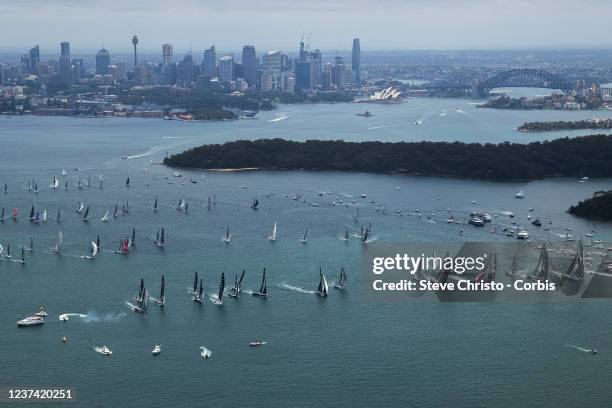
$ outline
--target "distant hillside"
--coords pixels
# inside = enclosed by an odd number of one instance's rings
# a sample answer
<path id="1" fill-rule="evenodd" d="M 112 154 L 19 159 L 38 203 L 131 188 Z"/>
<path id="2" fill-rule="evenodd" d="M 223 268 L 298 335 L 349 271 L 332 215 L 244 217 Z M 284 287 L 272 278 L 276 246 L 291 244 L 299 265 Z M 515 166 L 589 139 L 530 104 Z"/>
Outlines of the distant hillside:
<path id="1" fill-rule="evenodd" d="M 599 191 L 594 194 L 593 197 L 580 202 L 575 206 L 571 206 L 568 211 L 569 213 L 583 218 L 603 220 L 608 221 L 612 221 L 612 190 L 608 191 Z"/>
<path id="2" fill-rule="evenodd" d="M 314 140 L 297 142 L 280 139 L 266 139 L 251 141 L 242 140 L 221 144 L 203 145 L 166 158 L 163 163 L 169 166 L 208 169 L 236 168 L 329 170 L 411 174 L 415 175 L 448 176 L 506 181 L 525 179 L 535 179 L 554 176 L 581 177 L 612 177 L 612 136 L 604 135 L 589 136 L 523 144 L 485 144 L 453 142 L 401 142 L 397 143 L 328 141 Z"/>

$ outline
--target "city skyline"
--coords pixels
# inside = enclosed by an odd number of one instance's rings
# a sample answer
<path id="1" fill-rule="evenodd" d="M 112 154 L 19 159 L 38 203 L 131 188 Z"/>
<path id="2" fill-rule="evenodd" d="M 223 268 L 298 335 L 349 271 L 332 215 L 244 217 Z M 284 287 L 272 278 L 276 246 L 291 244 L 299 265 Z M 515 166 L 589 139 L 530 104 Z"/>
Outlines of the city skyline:
<path id="1" fill-rule="evenodd" d="M 311 2 L 307 5 L 282 4 L 276 0 L 264 0 L 256 5 L 240 0 L 200 3 L 188 0 L 169 3 L 161 0 L 99 3 L 90 1 L 55 0 L 45 1 L 36 0 L 28 3 L 6 2 L 2 5 L 5 22 L 0 29 L 5 39 L 10 32 L 20 32 L 19 36 L 3 46 L 4 51 L 15 51 L 39 44 L 42 49 L 48 49 L 61 41 L 72 41 L 74 53 L 97 50 L 104 47 L 117 53 L 129 53 L 131 46 L 129 39 L 136 32 L 140 38 L 139 51 L 145 53 L 157 51 L 162 43 L 172 43 L 179 54 L 184 49 L 203 49 L 214 43 L 225 50 L 239 51 L 246 42 L 258 44 L 259 49 L 293 49 L 296 39 L 303 35 L 306 41 L 323 50 L 350 50 L 351 40 L 358 36 L 366 40 L 361 50 L 475 49 L 605 47 L 612 31 L 606 17 L 612 10 L 612 5 L 602 0 L 563 1 L 545 1 L 524 0 L 520 2 L 473 0 L 437 0 L 429 3 L 423 0 L 373 2 L 368 0 Z M 577 17 L 589 9 L 588 24 L 577 24 Z M 244 27 L 257 31 L 255 38 L 244 35 Z M 107 24 L 92 24 L 90 15 Z"/>

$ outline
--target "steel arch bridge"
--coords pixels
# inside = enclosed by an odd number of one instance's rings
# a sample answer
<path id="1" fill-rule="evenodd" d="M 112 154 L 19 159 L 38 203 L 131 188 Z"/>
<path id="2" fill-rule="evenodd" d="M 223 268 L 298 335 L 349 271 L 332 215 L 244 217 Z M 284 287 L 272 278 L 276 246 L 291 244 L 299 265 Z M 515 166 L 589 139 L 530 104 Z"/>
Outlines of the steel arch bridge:
<path id="1" fill-rule="evenodd" d="M 553 89 L 559 89 L 567 94 L 571 91 L 572 87 L 571 83 L 561 76 L 539 69 L 521 68 L 523 69 L 513 69 L 504 71 L 497 74 L 484 81 L 478 83 L 474 86 L 473 95 L 478 98 L 483 98 L 494 88 L 503 86 L 522 87 L 539 87 Z M 512 78 L 513 82 L 507 82 Z"/>

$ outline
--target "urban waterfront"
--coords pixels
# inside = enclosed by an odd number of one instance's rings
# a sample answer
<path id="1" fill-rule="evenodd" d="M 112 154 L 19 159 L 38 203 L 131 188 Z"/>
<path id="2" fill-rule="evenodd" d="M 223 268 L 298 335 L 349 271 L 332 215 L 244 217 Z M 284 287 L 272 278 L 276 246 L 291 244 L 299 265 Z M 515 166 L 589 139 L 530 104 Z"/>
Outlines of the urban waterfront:
<path id="1" fill-rule="evenodd" d="M 76 390 L 77 406 L 194 406 L 194 402 L 222 406 L 446 406 L 605 406 L 608 402 L 606 376 L 612 357 L 610 302 L 507 304 L 476 304 L 425 302 L 365 303 L 359 284 L 362 246 L 358 239 L 338 240 L 346 228 L 356 234 L 360 224 L 370 225 L 378 242 L 516 241 L 497 231 L 444 222 L 448 209 L 463 222 L 475 208 L 500 216 L 492 224 L 501 225 L 503 211 L 513 211 L 535 241 L 559 242 L 568 227 L 576 237 L 594 231 L 597 240 L 612 241 L 612 225 L 582 220 L 565 213 L 568 207 L 600 190 L 609 190 L 611 179 L 593 179 L 583 184 L 570 178 L 501 183 L 457 179 L 329 172 L 265 171 L 227 173 L 179 170 L 183 177 L 174 177 L 174 170 L 158 164 L 165 156 L 199 144 L 262 138 L 404 141 L 522 142 L 593 133 L 586 131 L 541 134 L 516 132 L 516 127 L 529 120 L 589 119 L 593 112 L 509 111 L 478 109 L 470 99 L 409 99 L 398 105 L 318 104 L 282 105 L 253 119 L 218 122 L 192 122 L 112 118 L 0 117 L 1 169 L 0 184 L 8 184 L 1 207 L 21 209 L 18 222 L 8 220 L 0 225 L 0 244 L 10 242 L 15 252 L 33 236 L 35 246 L 25 265 L 0 261 L 5 305 L 0 311 L 0 347 L 3 351 L 2 383 L 8 386 L 70 387 Z M 208 293 L 215 293 L 222 271 L 230 281 L 245 268 L 245 290 L 256 290 L 264 267 L 268 273 L 269 297 L 265 300 L 244 294 L 240 299 L 225 299 L 222 308 L 210 302 L 194 303 L 188 291 L 198 270 Z M 141 276 L 153 296 L 164 273 L 167 303 L 162 310 L 151 305 L 146 315 L 135 313 L 124 304 L 136 294 Z M 314 296 L 320 267 L 332 282 L 343 266 L 349 274 L 348 287 L 325 298 Z M 18 329 L 15 322 L 42 307 L 50 314 L 42 327 Z M 136 228 L 136 246 L 127 257 L 111 253 Z M 552 228 L 545 232 L 526 221 L 530 206 L 541 219 L 552 219 Z M 48 221 L 37 225 L 26 220 L 31 205 L 49 211 Z M 129 202 L 129 212 L 105 223 L 99 221 L 106 211 Z M 80 259 L 98 234 L 103 248 L 95 260 Z M 63 257 L 50 255 L 59 228 L 64 236 Z M 90 207 L 90 221 L 84 224 L 74 210 L 80 200 Z M 152 243 L 158 227 L 166 230 L 166 246 L 162 251 Z M 113 357 L 105 358 L 90 348 L 105 344 L 113 349 Z M 24 190 L 33 177 L 40 186 L 39 194 Z M 57 317 L 64 312 L 84 314 L 61 323 Z M 175 210 L 180 198 L 189 203 L 189 214 Z M 276 221 L 279 230 L 276 243 L 266 239 Z M 153 345 L 161 344 L 165 352 L 156 357 L 150 356 Z M 57 191 L 46 187 L 55 176 L 62 182 Z M 200 357 L 200 345 L 213 351 L 210 359 Z M 232 232 L 231 244 L 221 242 L 228 225 Z M 77 189 L 78 181 L 90 178 L 93 186 Z M 268 341 L 264 347 L 249 348 L 253 340 Z M 261 202 L 257 212 L 249 208 L 255 196 Z M 367 108 L 375 115 L 369 118 L 355 116 Z M 599 356 L 583 353 L 580 349 L 598 348 Z M 58 207 L 64 212 L 61 224 L 54 220 Z M 527 195 L 522 201 L 513 198 L 520 189 Z M 309 231 L 307 245 L 300 242 L 306 227 Z M 103 189 L 95 186 L 100 174 L 104 176 Z M 352 221 L 355 207 L 359 208 L 359 223 Z M 156 197 L 160 205 L 157 213 L 151 210 Z"/>

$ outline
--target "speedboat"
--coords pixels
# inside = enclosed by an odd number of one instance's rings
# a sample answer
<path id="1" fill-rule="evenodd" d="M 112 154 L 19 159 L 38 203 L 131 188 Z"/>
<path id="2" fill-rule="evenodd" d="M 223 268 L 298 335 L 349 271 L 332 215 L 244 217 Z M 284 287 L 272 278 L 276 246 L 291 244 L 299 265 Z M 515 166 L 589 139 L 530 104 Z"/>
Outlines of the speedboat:
<path id="1" fill-rule="evenodd" d="M 44 324 L 44 320 L 42 317 L 38 316 L 29 316 L 17 322 L 18 327 L 23 327 L 39 325 Z"/>
<path id="2" fill-rule="evenodd" d="M 160 346 L 159 345 L 155 345 L 155 346 L 152 351 L 152 355 L 154 355 L 155 356 L 160 354 L 162 350 Z"/>
<path id="3" fill-rule="evenodd" d="M 112 351 L 108 346 L 104 345 L 99 349 L 99 353 L 106 356 L 110 356 L 112 355 Z"/>
<path id="4" fill-rule="evenodd" d="M 525 198 L 525 195 L 523 190 L 520 190 L 519 192 L 515 194 L 515 198 L 521 199 Z"/>
<path id="5" fill-rule="evenodd" d="M 250 342 L 249 345 L 251 347 L 257 347 L 268 343 L 264 341 L 252 341 L 254 342 Z"/>
<path id="6" fill-rule="evenodd" d="M 517 239 L 527 239 L 529 238 L 529 234 L 528 231 L 524 230 L 520 230 L 517 235 Z"/>
<path id="7" fill-rule="evenodd" d="M 536 218 L 536 219 L 532 221 L 532 223 L 535 227 L 536 226 L 540 227 L 542 225 L 539 219 Z"/>
<path id="8" fill-rule="evenodd" d="M 39 312 L 35 313 L 34 317 L 35 316 L 42 317 L 47 317 L 48 315 L 46 311 L 41 307 Z"/>
<path id="9" fill-rule="evenodd" d="M 212 354 L 212 352 L 208 349 L 205 347 L 203 346 L 199 348 L 202 350 L 200 354 L 202 357 L 208 359 Z"/>
<path id="10" fill-rule="evenodd" d="M 484 221 L 481 219 L 477 217 L 473 217 L 468 221 L 471 225 L 479 227 L 484 226 Z"/>
<path id="11" fill-rule="evenodd" d="M 589 349 L 588 352 L 592 354 L 598 354 L 598 351 L 595 349 Z"/>

